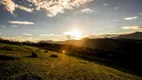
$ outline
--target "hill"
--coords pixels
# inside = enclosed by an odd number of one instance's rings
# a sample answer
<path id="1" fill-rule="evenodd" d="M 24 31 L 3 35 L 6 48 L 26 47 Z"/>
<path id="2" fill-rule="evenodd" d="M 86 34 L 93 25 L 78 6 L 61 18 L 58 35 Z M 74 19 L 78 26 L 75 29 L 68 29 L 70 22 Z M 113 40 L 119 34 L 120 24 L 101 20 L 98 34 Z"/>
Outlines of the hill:
<path id="1" fill-rule="evenodd" d="M 115 38 L 119 38 L 130 39 L 142 40 L 142 32 L 137 32 L 133 33 L 124 35 L 120 35 L 117 37 Z"/>
<path id="2" fill-rule="evenodd" d="M 49 51 L 35 47 L 28 46 L 24 45 L 16 45 L 0 43 L 0 79 L 3 80 L 36 80 L 54 80 L 52 79 L 59 80 L 76 80 L 74 79 L 83 80 L 125 80 L 131 79 L 134 80 L 142 80 L 142 78 L 128 73 L 124 72 L 102 65 L 92 62 L 86 61 L 82 59 L 78 58 L 76 58 L 59 53 L 51 51 Z M 36 58 L 30 57 L 32 52 L 36 53 L 39 56 Z M 57 58 L 51 57 L 52 54 L 59 56 Z"/>

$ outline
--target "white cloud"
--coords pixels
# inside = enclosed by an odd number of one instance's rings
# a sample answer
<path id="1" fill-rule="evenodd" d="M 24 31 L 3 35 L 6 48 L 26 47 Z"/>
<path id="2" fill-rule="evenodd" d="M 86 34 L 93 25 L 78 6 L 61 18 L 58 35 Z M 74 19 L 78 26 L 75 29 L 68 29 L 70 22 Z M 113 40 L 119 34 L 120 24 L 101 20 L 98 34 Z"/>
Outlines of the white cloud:
<path id="1" fill-rule="evenodd" d="M 24 42 L 22 41 L 27 41 L 38 42 L 36 41 L 38 40 L 33 37 L 26 37 L 18 36 L 15 36 L 11 37 L 2 37 L 2 39 L 10 40 L 15 41 Z"/>
<path id="2" fill-rule="evenodd" d="M 2 26 L 0 27 L 5 28 L 7 26 Z"/>
<path id="3" fill-rule="evenodd" d="M 142 26 L 125 26 L 123 27 L 122 28 L 122 29 L 129 30 L 135 30 L 142 29 Z"/>
<path id="4" fill-rule="evenodd" d="M 118 7 L 113 8 L 116 10 L 120 8 Z"/>
<path id="5" fill-rule="evenodd" d="M 32 36 L 32 34 L 24 33 L 22 34 L 25 36 Z"/>
<path id="6" fill-rule="evenodd" d="M 44 37 L 49 36 L 49 34 L 40 34 L 40 36 Z"/>
<path id="7" fill-rule="evenodd" d="M 5 9 L 11 13 L 12 15 L 13 13 L 14 12 L 16 8 L 18 8 L 25 11 L 30 12 L 34 11 L 32 10 L 34 9 L 23 7 L 25 6 L 21 6 L 17 4 L 16 4 L 11 0 L 1 0 L 0 2 L 3 6 L 4 4 Z"/>
<path id="8" fill-rule="evenodd" d="M 34 23 L 33 22 L 23 21 L 9 21 L 9 23 L 14 24 L 21 24 L 19 25 L 23 24 L 28 25 L 33 25 Z"/>
<path id="9" fill-rule="evenodd" d="M 135 16 L 133 17 L 127 17 L 123 19 L 125 20 L 134 20 L 138 18 L 139 17 Z"/>
<path id="10" fill-rule="evenodd" d="M 36 6 L 33 8 L 28 8 L 25 6 L 23 6 L 16 4 L 11 0 L 3 0 L 1 1 L 0 2 L 1 3 L 6 7 L 6 8 L 9 12 L 13 14 L 13 11 L 15 11 L 15 8 L 19 8 L 20 9 L 28 12 L 32 12 L 34 10 L 38 10 L 36 11 L 41 10 L 43 10 L 47 15 L 47 16 L 51 17 L 55 16 L 59 13 L 64 13 L 64 10 L 72 10 L 72 9 L 80 7 L 82 5 L 84 5 L 93 1 L 95 0 L 28 0 L 26 1 L 32 3 L 32 5 Z"/>
<path id="11" fill-rule="evenodd" d="M 40 37 L 44 37 L 55 36 L 60 36 L 62 35 L 54 34 L 40 34 Z"/>
<path id="12" fill-rule="evenodd" d="M 142 13 L 139 14 L 142 15 Z"/>
<path id="13" fill-rule="evenodd" d="M 119 20 L 114 20 L 112 21 L 117 22 Z"/>
<path id="14" fill-rule="evenodd" d="M 14 28 L 18 27 L 18 25 L 12 25 L 13 29 Z"/>
<path id="15" fill-rule="evenodd" d="M 36 36 L 14 36 L 10 37 L 4 36 L 6 37 L 1 37 L 1 38 L 10 40 L 23 42 L 24 41 L 28 41 L 37 42 L 42 40 L 46 40 L 44 41 L 48 40 L 59 41 L 63 41 L 64 40 L 62 36 L 63 35 L 60 35 L 56 36 L 50 36 L 44 37 L 38 36 L 34 37 Z M 26 34 L 27 34 L 27 33 L 26 32 Z"/>
<path id="16" fill-rule="evenodd" d="M 15 7 L 16 7 L 14 2 L 11 0 L 1 0 L 0 2 L 3 6 L 4 4 L 5 9 L 11 13 L 12 15 L 14 10 L 15 12 Z"/>
<path id="17" fill-rule="evenodd" d="M 62 34 L 40 34 L 38 39 L 43 40 L 48 40 L 59 41 L 63 41 L 64 39 Z"/>
<path id="18" fill-rule="evenodd" d="M 93 13 L 94 11 L 89 8 L 84 8 L 86 9 L 83 9 L 76 13 Z"/>
<path id="19" fill-rule="evenodd" d="M 107 2 L 106 4 L 105 2 L 104 6 L 108 6 Z"/>
<path id="20" fill-rule="evenodd" d="M 23 6 L 17 5 L 16 4 L 16 8 L 18 8 L 25 11 L 30 12 L 31 12 L 35 9 L 31 8 L 28 8 Z"/>
<path id="21" fill-rule="evenodd" d="M 47 16 L 52 17 L 58 14 L 59 13 L 64 13 L 64 10 L 67 9 L 71 10 L 72 9 L 80 6 L 88 3 L 94 0 L 52 0 L 48 1 L 44 0 L 32 0 L 32 3 L 36 6 L 36 10 L 38 10 L 43 9 L 47 14 Z"/>

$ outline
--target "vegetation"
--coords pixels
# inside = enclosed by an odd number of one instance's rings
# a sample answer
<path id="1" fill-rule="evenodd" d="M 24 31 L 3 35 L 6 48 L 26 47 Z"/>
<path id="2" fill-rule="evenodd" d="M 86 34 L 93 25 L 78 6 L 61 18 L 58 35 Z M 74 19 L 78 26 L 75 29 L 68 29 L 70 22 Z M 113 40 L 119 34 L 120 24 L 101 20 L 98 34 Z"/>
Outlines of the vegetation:
<path id="1" fill-rule="evenodd" d="M 17 45 L 0 43 L 0 53 L 1 57 L 5 58 L 5 60 L 1 58 L 0 59 L 0 79 L 3 80 L 36 80 L 60 80 L 142 80 L 142 78 L 125 72 L 119 71 L 119 70 L 108 67 L 101 65 L 98 64 L 94 62 L 90 62 L 82 59 L 69 56 L 56 52 L 55 52 L 48 50 L 48 53 L 45 53 L 46 50 L 39 48 L 30 46 L 22 45 Z M 31 56 L 32 52 L 36 53 L 38 57 L 36 58 L 28 57 Z M 52 55 L 56 55 L 59 57 L 57 58 L 49 57 Z M 10 48 L 10 51 L 5 49 L 8 47 L 9 50 Z"/>

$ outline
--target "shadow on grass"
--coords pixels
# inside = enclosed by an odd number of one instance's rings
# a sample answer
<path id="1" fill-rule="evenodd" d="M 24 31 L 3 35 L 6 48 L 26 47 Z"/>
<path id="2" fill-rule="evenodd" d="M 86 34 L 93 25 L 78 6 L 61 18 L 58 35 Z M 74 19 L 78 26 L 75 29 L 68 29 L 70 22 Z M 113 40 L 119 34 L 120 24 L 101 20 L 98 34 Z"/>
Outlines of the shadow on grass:
<path id="1" fill-rule="evenodd" d="M 26 74 L 22 75 L 16 78 L 18 79 L 15 80 L 44 80 L 40 77 L 32 74 Z"/>
<path id="2" fill-rule="evenodd" d="M 14 60 L 19 58 L 15 58 L 10 56 L 3 55 L 0 55 L 0 60 Z"/>
<path id="3" fill-rule="evenodd" d="M 100 65 L 110 67 L 124 72 L 132 74 L 138 76 L 142 77 L 142 73 L 136 70 L 132 69 L 133 68 L 129 66 L 121 63 L 109 60 L 105 60 L 97 58 L 92 58 L 84 56 L 74 55 L 68 55 L 71 56 L 82 59 L 90 61 L 94 63 L 96 63 Z"/>
<path id="4" fill-rule="evenodd" d="M 38 57 L 28 56 L 24 56 L 27 58 L 36 58 Z"/>

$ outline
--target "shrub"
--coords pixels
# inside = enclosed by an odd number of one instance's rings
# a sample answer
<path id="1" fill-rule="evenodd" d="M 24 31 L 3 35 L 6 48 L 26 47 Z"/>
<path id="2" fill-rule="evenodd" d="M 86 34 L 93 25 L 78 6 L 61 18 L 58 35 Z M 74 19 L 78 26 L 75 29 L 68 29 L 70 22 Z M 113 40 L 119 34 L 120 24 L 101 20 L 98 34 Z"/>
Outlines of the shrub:
<path id="1" fill-rule="evenodd" d="M 48 53 L 47 49 L 45 52 L 44 50 L 44 53 Z"/>
<path id="2" fill-rule="evenodd" d="M 34 52 L 32 52 L 32 57 L 37 57 L 37 54 Z"/>
<path id="3" fill-rule="evenodd" d="M 58 58 L 58 55 L 52 54 L 50 57 Z"/>

